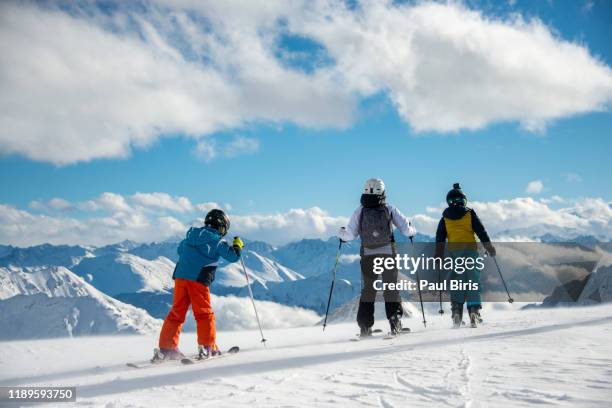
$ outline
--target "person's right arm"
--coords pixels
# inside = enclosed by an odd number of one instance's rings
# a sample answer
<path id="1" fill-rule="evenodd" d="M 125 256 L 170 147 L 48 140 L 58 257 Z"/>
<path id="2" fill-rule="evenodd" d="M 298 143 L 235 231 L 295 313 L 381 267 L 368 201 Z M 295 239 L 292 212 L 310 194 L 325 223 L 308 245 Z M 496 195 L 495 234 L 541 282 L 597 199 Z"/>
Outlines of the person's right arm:
<path id="1" fill-rule="evenodd" d="M 348 226 L 340 228 L 337 235 L 342 241 L 350 241 L 356 239 L 359 235 L 359 221 L 361 214 L 362 208 L 360 205 L 354 212 L 350 218 Z"/>

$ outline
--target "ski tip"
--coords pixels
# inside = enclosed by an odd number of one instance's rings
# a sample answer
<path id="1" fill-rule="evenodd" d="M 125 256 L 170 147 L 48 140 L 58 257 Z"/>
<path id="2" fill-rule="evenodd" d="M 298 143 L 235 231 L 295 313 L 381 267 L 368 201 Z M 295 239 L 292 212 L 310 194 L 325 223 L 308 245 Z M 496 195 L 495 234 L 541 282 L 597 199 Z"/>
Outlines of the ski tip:
<path id="1" fill-rule="evenodd" d="M 181 358 L 181 363 L 184 364 L 188 365 L 193 364 L 194 364 L 194 361 L 188 358 L 183 358 L 182 360 Z"/>
<path id="2" fill-rule="evenodd" d="M 227 352 L 227 353 L 232 354 L 237 353 L 241 350 L 240 349 L 238 346 L 234 346 L 230 348 Z"/>

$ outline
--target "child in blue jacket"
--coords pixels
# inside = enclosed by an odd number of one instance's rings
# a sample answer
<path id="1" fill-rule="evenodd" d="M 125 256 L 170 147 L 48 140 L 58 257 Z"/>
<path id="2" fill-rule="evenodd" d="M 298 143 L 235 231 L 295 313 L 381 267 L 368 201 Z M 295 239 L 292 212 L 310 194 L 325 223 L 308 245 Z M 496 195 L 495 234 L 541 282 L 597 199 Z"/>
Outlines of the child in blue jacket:
<path id="1" fill-rule="evenodd" d="M 240 257 L 244 245 L 240 237 L 235 237 L 231 246 L 223 239 L 230 227 L 229 217 L 220 209 L 213 209 L 206 215 L 204 227 L 197 228 L 193 227 L 189 229 L 184 240 L 179 244 L 178 249 L 179 258 L 173 276 L 175 282 L 172 308 L 166 318 L 162 327 L 159 340 L 159 348 L 155 350 L 153 361 L 161 361 L 165 359 L 179 359 L 183 357 L 178 347 L 180 333 L 189 307 L 191 304 L 197 325 L 198 354 L 201 359 L 220 353 L 216 341 L 215 317 L 211 306 L 210 291 L 210 286 L 214 280 L 217 266 L 220 256 L 229 262 L 236 262 Z"/>

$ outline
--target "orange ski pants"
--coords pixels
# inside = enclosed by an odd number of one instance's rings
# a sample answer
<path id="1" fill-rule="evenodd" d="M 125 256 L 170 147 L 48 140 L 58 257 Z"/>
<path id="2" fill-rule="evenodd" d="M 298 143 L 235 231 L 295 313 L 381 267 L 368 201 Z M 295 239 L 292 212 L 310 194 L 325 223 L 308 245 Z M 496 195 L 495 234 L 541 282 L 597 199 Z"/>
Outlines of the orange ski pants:
<path id="1" fill-rule="evenodd" d="M 197 337 L 198 345 L 209 346 L 216 346 L 216 340 L 215 317 L 211 305 L 209 287 L 199 282 L 178 278 L 175 281 L 173 300 L 173 305 L 163 324 L 160 335 L 159 342 L 159 347 L 165 349 L 176 349 L 178 346 L 180 333 L 190 304 L 197 324 Z"/>

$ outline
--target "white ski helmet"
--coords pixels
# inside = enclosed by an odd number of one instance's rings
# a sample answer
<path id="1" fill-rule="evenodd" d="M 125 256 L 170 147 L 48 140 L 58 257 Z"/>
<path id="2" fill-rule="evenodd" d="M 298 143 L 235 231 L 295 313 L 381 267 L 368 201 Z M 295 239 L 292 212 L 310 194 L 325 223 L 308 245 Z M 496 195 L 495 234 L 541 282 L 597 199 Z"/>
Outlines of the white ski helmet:
<path id="1" fill-rule="evenodd" d="M 382 179 L 373 178 L 368 180 L 367 180 L 365 184 L 363 193 L 366 194 L 370 194 L 383 195 L 385 192 L 385 187 L 384 183 Z"/>

